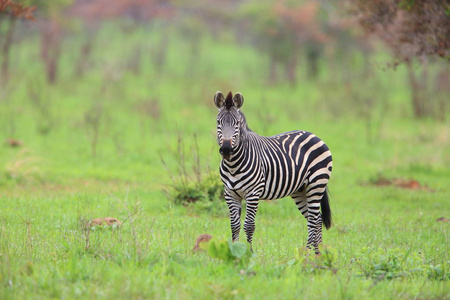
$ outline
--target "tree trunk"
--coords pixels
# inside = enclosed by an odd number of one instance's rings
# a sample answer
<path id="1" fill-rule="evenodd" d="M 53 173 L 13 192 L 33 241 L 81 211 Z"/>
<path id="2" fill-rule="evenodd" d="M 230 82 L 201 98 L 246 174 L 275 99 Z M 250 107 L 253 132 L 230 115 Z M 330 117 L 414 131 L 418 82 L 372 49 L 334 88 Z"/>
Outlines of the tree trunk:
<path id="1" fill-rule="evenodd" d="M 61 51 L 61 32 L 59 24 L 53 20 L 48 23 L 44 24 L 42 29 L 41 50 L 41 57 L 44 63 L 48 82 L 53 85 L 56 81 L 59 62 Z"/>
<path id="2" fill-rule="evenodd" d="M 416 76 L 413 69 L 412 62 L 407 60 L 406 64 L 408 72 L 408 77 L 410 85 L 411 91 L 411 102 L 413 110 L 414 117 L 419 118 L 426 116 L 425 107 L 425 100 L 423 96 L 423 87 L 419 80 Z"/>
<path id="3" fill-rule="evenodd" d="M 291 85 L 295 85 L 297 81 L 297 65 L 298 59 L 296 53 L 293 53 L 290 59 L 288 60 L 287 60 L 285 68 L 286 73 L 286 77 L 289 82 Z"/>
<path id="4" fill-rule="evenodd" d="M 318 46 L 313 45 L 309 47 L 308 47 L 306 55 L 307 59 L 307 75 L 308 79 L 312 79 L 313 80 L 317 79 L 319 71 L 319 66 L 318 68 L 320 53 L 320 49 L 319 51 Z"/>
<path id="5" fill-rule="evenodd" d="M 76 65 L 76 70 L 75 72 L 77 77 L 82 77 L 84 74 L 86 70 L 87 66 L 87 62 L 92 51 L 92 42 L 91 37 L 87 37 L 89 38 L 85 41 L 80 49 L 80 55 L 78 61 Z"/>
<path id="6" fill-rule="evenodd" d="M 128 59 L 127 65 L 127 69 L 134 73 L 132 74 L 138 75 L 141 73 L 142 55 L 142 46 L 139 42 L 138 44 L 134 46 L 132 54 Z"/>
<path id="7" fill-rule="evenodd" d="M 159 43 L 156 54 L 153 61 L 156 69 L 158 73 L 162 72 L 164 68 L 167 58 L 167 54 L 169 46 L 169 35 L 167 32 L 163 32 L 163 35 Z M 193 44 L 194 49 L 198 48 L 197 42 Z M 199 55 L 199 53 L 195 52 L 197 53 L 193 53 L 193 55 Z"/>
<path id="8" fill-rule="evenodd" d="M 2 69 L 2 82 L 6 83 L 8 81 L 9 77 L 9 55 L 11 46 L 13 42 L 13 36 L 16 23 L 16 18 L 12 15 L 11 14 L 9 21 L 9 26 L 6 34 L 4 43 L 2 49 L 3 54 Z"/>
<path id="9" fill-rule="evenodd" d="M 270 59 L 269 66 L 269 83 L 272 84 L 276 83 L 278 79 L 277 72 L 277 62 L 276 55 L 272 54 L 269 58 Z"/>
<path id="10" fill-rule="evenodd" d="M 437 75 L 437 77 L 435 81 L 436 85 L 435 87 L 437 92 L 437 107 L 438 105 L 437 112 L 437 116 L 440 121 L 445 121 L 446 117 L 446 113 L 448 108 L 448 95 L 450 95 L 450 84 L 449 86 L 450 78 L 450 70 L 445 66 Z"/>

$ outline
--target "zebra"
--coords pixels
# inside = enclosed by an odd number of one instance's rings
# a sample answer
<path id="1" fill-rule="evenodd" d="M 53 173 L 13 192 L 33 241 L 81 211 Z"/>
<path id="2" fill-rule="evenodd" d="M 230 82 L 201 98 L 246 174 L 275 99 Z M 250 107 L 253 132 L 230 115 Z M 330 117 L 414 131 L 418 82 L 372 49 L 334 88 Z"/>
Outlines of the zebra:
<path id="1" fill-rule="evenodd" d="M 214 104 L 218 108 L 217 125 L 217 140 L 222 158 L 220 166 L 220 176 L 224 186 L 224 195 L 230 214 L 232 241 L 238 241 L 241 228 L 241 220 L 242 200 L 246 200 L 246 213 L 243 227 L 249 244 L 252 250 L 252 241 L 255 228 L 255 221 L 259 200 L 274 200 L 289 196 L 293 199 L 298 209 L 307 220 L 308 235 L 307 248 L 313 248 L 316 254 L 320 254 L 318 246 L 322 241 L 322 223 L 328 230 L 331 225 L 331 211 L 328 199 L 327 186 L 332 170 L 332 158 L 330 150 L 324 142 L 312 133 L 305 131 L 296 130 L 268 137 L 258 135 L 248 127 L 245 116 L 240 109 L 243 105 L 244 99 L 241 93 L 237 93 L 233 96 L 230 91 L 226 98 L 219 90 L 214 97 Z"/>

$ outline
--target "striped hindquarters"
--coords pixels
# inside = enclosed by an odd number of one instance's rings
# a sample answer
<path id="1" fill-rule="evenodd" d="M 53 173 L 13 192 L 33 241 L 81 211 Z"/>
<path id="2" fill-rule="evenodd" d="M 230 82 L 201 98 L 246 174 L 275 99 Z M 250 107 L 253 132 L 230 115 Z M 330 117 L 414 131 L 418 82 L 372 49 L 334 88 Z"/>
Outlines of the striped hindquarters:
<path id="1" fill-rule="evenodd" d="M 288 196 L 301 189 L 304 184 L 308 184 L 308 189 L 307 193 L 311 193 L 315 187 L 325 186 L 330 177 L 332 165 L 332 158 L 329 149 L 323 141 L 313 134 L 305 131 L 294 131 L 270 137 L 260 137 L 265 141 L 257 144 L 261 145 L 260 151 L 262 159 L 262 163 L 265 174 L 265 188 L 260 199 L 276 199 Z"/>

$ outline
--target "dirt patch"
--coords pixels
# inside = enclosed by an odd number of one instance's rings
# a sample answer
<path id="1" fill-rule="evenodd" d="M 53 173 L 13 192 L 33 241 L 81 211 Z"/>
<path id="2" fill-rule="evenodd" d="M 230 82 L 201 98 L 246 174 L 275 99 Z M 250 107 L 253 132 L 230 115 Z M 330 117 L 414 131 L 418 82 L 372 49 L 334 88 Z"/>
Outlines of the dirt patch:
<path id="1" fill-rule="evenodd" d="M 19 140 L 11 138 L 9 138 L 6 142 L 6 144 L 10 146 L 11 147 L 21 147 L 23 144 L 23 142 Z"/>
<path id="2" fill-rule="evenodd" d="M 197 238 L 196 243 L 193 249 L 194 252 L 200 251 L 204 251 L 200 246 L 201 244 L 209 242 L 209 241 L 214 237 L 208 234 L 202 234 Z"/>
<path id="3" fill-rule="evenodd" d="M 438 222 L 446 222 L 446 223 L 450 222 L 450 219 L 448 219 L 444 217 L 441 217 L 435 220 Z"/>
<path id="4" fill-rule="evenodd" d="M 376 186 L 392 186 L 405 189 L 416 190 L 423 190 L 432 191 L 430 188 L 425 185 L 420 184 L 417 180 L 411 179 L 397 178 L 389 179 L 385 177 L 378 177 L 378 178 L 372 181 L 371 183 Z"/>
<path id="5" fill-rule="evenodd" d="M 118 219 L 110 217 L 105 217 L 103 218 L 97 218 L 92 220 L 88 222 L 88 226 L 90 227 L 97 226 L 102 226 L 106 225 L 107 226 L 111 226 L 117 224 L 117 226 L 121 226 L 122 224 Z"/>

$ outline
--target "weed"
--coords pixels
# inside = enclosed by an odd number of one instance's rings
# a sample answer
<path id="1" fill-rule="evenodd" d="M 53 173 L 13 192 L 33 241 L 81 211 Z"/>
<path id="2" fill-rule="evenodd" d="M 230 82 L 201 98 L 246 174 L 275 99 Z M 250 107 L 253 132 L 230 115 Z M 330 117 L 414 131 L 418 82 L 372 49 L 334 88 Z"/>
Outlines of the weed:
<path id="1" fill-rule="evenodd" d="M 363 247 L 351 261 L 358 267 L 357 275 L 373 279 L 375 283 L 384 280 L 389 280 L 397 278 L 416 277 L 424 276 L 434 280 L 446 280 L 450 279 L 450 274 L 447 263 L 435 265 L 427 261 L 421 256 L 420 252 L 414 252 L 410 249 L 405 252 L 398 249 L 392 249 L 384 250 L 380 248 L 375 248 Z"/>
<path id="2" fill-rule="evenodd" d="M 210 174 L 202 177 L 201 181 L 187 182 L 180 180 L 175 182 L 171 184 L 172 189 L 169 193 L 169 197 L 172 199 L 175 204 L 187 205 L 192 203 L 196 203 L 206 209 L 211 209 L 209 204 L 213 202 L 217 202 L 217 199 L 220 199 L 223 194 L 223 185 L 217 179 L 218 176 L 214 174 Z"/>
<path id="3" fill-rule="evenodd" d="M 172 172 L 165 160 L 161 157 L 162 162 L 169 174 L 171 179 L 171 184 L 164 191 L 165 193 L 172 202 L 178 205 L 188 206 L 194 203 L 196 209 L 210 213 L 221 214 L 224 210 L 225 205 L 220 205 L 219 201 L 223 196 L 223 185 L 220 181 L 219 176 L 211 172 L 208 164 L 204 167 L 201 162 L 196 136 L 194 136 L 194 144 L 192 148 L 192 158 L 193 162 L 189 164 L 186 155 L 184 144 L 180 135 L 178 135 L 177 151 L 174 156 L 177 163 L 177 172 Z M 176 177 L 174 173 L 178 174 Z"/>
<path id="4" fill-rule="evenodd" d="M 337 268 L 333 267 L 337 256 L 337 252 L 334 248 L 320 244 L 319 249 L 322 255 L 317 255 L 314 250 L 307 248 L 295 248 L 294 255 L 295 259 L 288 262 L 289 267 L 290 266 L 298 264 L 300 265 L 303 271 L 310 273 L 319 273 L 325 271 L 332 271 L 333 274 L 337 272 Z"/>
<path id="5" fill-rule="evenodd" d="M 250 245 L 247 243 L 237 241 L 235 242 L 223 240 L 218 240 L 213 238 L 209 241 L 200 245 L 201 248 L 207 251 L 208 255 L 209 255 L 213 258 L 217 258 L 227 263 L 232 264 L 241 268 L 248 267 L 252 254 Z"/>

